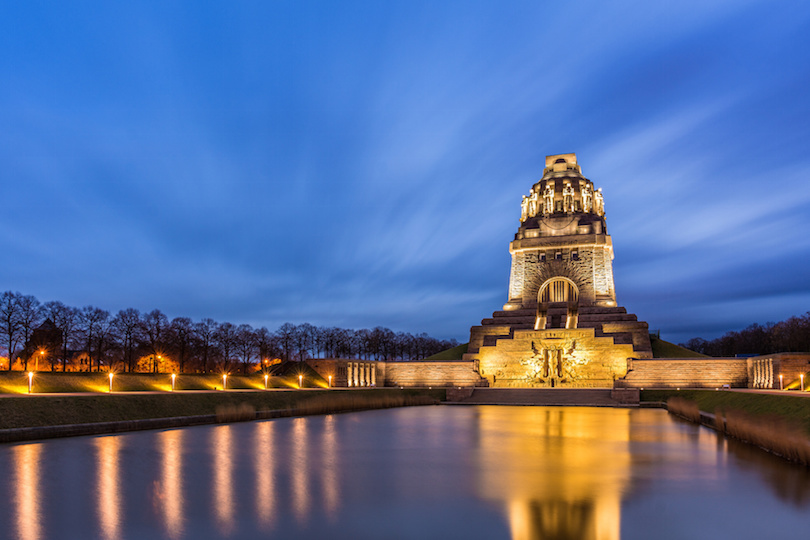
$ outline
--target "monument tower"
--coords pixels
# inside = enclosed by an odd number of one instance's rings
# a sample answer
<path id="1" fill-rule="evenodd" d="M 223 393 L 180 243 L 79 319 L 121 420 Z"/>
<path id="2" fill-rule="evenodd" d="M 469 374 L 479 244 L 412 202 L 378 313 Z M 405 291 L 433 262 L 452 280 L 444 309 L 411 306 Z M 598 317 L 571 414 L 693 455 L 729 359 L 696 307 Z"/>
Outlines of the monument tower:
<path id="1" fill-rule="evenodd" d="M 582 173 L 575 154 L 547 155 L 543 176 L 522 199 L 519 229 L 509 247 L 512 260 L 507 304 L 479 326 L 472 327 L 469 347 L 464 359 L 477 360 L 480 374 L 493 386 L 612 386 L 614 380 L 625 375 L 628 358 L 652 358 L 647 325 L 617 305 L 612 270 L 613 250 L 611 238 L 607 232 L 603 194 Z"/>

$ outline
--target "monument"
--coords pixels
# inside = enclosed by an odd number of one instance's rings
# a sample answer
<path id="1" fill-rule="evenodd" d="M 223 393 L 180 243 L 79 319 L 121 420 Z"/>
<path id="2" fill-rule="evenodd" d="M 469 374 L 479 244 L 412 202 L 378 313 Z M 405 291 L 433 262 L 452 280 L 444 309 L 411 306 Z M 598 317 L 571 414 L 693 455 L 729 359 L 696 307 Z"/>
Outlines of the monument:
<path id="1" fill-rule="evenodd" d="M 479 326 L 472 326 L 469 347 L 464 359 L 476 362 L 479 374 L 493 387 L 610 387 L 627 372 L 628 359 L 653 358 L 647 324 L 617 305 L 612 268 L 613 250 L 611 237 L 607 233 L 604 199 L 600 188 L 583 176 L 575 154 L 547 155 L 543 176 L 522 199 L 519 229 L 509 247 L 512 259 L 507 303 Z"/>

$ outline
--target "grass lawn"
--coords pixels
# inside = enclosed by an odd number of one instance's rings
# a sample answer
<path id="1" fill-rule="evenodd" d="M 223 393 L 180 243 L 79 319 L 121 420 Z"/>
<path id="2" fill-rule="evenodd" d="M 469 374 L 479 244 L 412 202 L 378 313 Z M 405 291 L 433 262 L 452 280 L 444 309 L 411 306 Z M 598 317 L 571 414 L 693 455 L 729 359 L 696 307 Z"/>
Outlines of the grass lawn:
<path id="1" fill-rule="evenodd" d="M 732 410 L 738 410 L 757 416 L 778 416 L 801 427 L 810 435 L 810 398 L 799 396 L 749 393 L 745 392 L 682 389 L 684 390 L 665 389 L 667 390 L 641 390 L 641 401 L 664 402 L 672 395 L 696 402 L 702 411 L 713 413 L 717 408 L 725 411 Z"/>
<path id="2" fill-rule="evenodd" d="M 127 394 L 121 393 L 66 396 L 53 396 L 31 395 L 0 398 L 0 429 L 103 422 L 217 414 L 218 409 L 247 405 L 258 411 L 308 407 L 307 402 L 315 403 L 320 408 L 328 408 L 329 401 L 333 400 L 336 404 L 350 401 L 359 408 L 365 405 L 372 407 L 379 402 L 400 397 L 429 396 L 436 400 L 445 400 L 445 390 L 379 388 L 375 389 L 290 390 L 207 392 L 184 392 L 149 394 Z"/>

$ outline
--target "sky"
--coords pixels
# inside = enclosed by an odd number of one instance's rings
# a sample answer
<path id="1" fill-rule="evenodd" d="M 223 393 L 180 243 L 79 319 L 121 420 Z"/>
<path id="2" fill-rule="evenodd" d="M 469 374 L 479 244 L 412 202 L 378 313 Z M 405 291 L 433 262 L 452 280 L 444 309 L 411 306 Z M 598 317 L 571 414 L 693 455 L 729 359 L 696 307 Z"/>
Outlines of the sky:
<path id="1" fill-rule="evenodd" d="M 614 243 L 617 302 L 671 341 L 717 337 L 725 332 L 808 312 L 810 302 L 810 2 L 781 0 L 512 2 L 506 1 L 226 1 L 52 2 L 4 2 L 0 26 L 0 288 L 77 306 L 94 305 L 115 312 L 126 307 L 275 328 L 285 322 L 356 328 L 384 327 L 467 342 L 470 328 L 506 303 L 510 261 L 508 246 L 519 225 L 521 197 L 541 178 L 546 155 L 575 152 L 584 174 L 604 191 L 607 225 Z"/>

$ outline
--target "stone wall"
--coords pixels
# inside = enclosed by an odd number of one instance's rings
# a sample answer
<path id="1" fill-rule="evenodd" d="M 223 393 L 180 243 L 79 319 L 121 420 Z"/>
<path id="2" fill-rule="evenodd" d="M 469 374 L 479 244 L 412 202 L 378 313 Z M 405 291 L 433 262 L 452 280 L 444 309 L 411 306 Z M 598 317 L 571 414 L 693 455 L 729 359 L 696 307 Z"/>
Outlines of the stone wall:
<path id="1" fill-rule="evenodd" d="M 726 384 L 732 387 L 746 387 L 748 383 L 748 359 L 742 358 L 687 358 L 683 359 L 632 359 L 628 361 L 626 376 L 616 381 L 616 386 L 626 388 L 719 388 Z"/>
<path id="2" fill-rule="evenodd" d="M 487 384 L 475 370 L 475 363 L 471 361 L 415 361 L 411 362 L 386 362 L 386 371 L 385 386 L 414 386 L 418 387 L 431 386 L 482 386 Z"/>
<path id="3" fill-rule="evenodd" d="M 368 361 L 353 359 L 311 359 L 306 363 L 328 381 L 331 375 L 333 387 L 402 386 L 411 387 L 448 386 L 462 386 L 466 387 L 487 385 L 475 369 L 475 361 L 424 361 L 402 362 Z"/>

